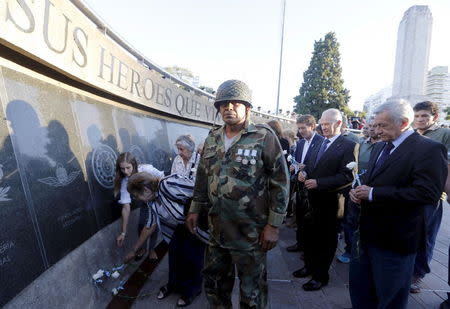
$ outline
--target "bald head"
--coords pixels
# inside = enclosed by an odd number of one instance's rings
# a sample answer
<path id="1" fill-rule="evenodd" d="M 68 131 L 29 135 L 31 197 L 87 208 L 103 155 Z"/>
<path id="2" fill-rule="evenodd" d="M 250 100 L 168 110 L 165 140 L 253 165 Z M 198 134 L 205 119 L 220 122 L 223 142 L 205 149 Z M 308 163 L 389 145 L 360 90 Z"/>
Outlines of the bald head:
<path id="1" fill-rule="evenodd" d="M 334 121 L 341 121 L 342 123 L 342 116 L 341 112 L 337 109 L 333 108 L 325 110 L 322 114 L 321 119 L 325 117 L 329 118 L 330 119 L 334 119 Z"/>
<path id="2" fill-rule="evenodd" d="M 341 129 L 342 123 L 342 116 L 341 112 L 337 109 L 332 108 L 324 111 L 319 121 L 319 123 L 321 126 L 323 134 L 325 138 L 330 138 L 339 134 Z"/>

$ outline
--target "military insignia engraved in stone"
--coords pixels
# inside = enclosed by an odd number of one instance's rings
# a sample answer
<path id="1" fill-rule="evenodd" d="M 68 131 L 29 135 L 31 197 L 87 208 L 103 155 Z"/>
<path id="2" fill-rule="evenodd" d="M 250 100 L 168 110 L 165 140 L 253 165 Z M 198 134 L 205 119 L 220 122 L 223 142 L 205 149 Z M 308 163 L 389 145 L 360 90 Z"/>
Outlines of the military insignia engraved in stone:
<path id="1" fill-rule="evenodd" d="M 5 201 L 9 201 L 12 199 L 8 198 L 7 194 L 10 189 L 9 185 L 8 187 L 0 187 L 0 202 Z M 3 169 L 3 165 L 0 164 L 0 180 L 2 180 L 4 175 Z"/>
<path id="2" fill-rule="evenodd" d="M 95 148 L 93 152 L 91 163 L 94 176 L 99 184 L 103 187 L 109 189 L 113 189 L 113 184 L 115 173 L 115 166 L 117 155 L 111 147 L 103 144 Z"/>
<path id="3" fill-rule="evenodd" d="M 144 164 L 145 162 L 145 157 L 144 153 L 139 146 L 135 145 L 132 145 L 130 148 L 129 152 L 133 154 L 136 159 L 138 164 Z"/>
<path id="4" fill-rule="evenodd" d="M 8 187 L 0 187 L 0 202 L 6 201 L 10 201 L 12 199 L 8 198 L 7 194 L 10 189 L 9 185 Z"/>
<path id="5" fill-rule="evenodd" d="M 55 174 L 56 177 L 49 177 L 38 179 L 39 182 L 46 184 L 53 187 L 60 187 L 69 185 L 70 183 L 74 181 L 77 176 L 81 173 L 81 170 L 71 172 L 69 175 L 66 170 L 59 162 L 56 167 Z"/>

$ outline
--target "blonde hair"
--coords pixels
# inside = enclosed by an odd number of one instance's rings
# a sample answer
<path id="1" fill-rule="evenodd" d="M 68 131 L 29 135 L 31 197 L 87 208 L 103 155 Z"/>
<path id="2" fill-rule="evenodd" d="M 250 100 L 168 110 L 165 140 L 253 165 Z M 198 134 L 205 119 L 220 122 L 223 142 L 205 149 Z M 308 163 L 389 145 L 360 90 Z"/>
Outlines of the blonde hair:
<path id="1" fill-rule="evenodd" d="M 283 136 L 288 140 L 290 145 L 294 144 L 296 137 L 297 137 L 295 132 L 292 130 L 287 130 L 283 131 Z"/>

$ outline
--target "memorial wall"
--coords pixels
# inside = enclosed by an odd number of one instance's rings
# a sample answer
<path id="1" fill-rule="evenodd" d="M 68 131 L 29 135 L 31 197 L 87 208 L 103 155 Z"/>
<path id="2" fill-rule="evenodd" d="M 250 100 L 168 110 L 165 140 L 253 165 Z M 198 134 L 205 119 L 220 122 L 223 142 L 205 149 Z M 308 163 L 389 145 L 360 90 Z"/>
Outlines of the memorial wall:
<path id="1" fill-rule="evenodd" d="M 109 302 L 111 296 L 96 290 L 90 279 L 100 266 L 119 264 L 137 236 L 130 232 L 124 247 L 119 249 L 115 245 L 115 238 L 120 228 L 120 208 L 112 194 L 116 158 L 121 152 L 131 151 L 141 163 L 149 163 L 168 174 L 176 153 L 175 140 L 181 134 L 192 134 L 197 144 L 202 142 L 213 122 L 217 121 L 212 96 L 176 80 L 130 48 L 119 44 L 110 37 L 106 28 L 102 28 L 94 14 L 85 10 L 78 0 L 0 0 L 0 124 L 0 280 L 0 308 L 100 308 Z M 137 210 L 131 214 L 129 231 L 135 226 L 138 214 Z M 268 121 L 268 115 L 257 114 L 256 122 Z"/>
<path id="2" fill-rule="evenodd" d="M 110 265 L 121 262 L 123 252 L 115 248 L 114 240 L 119 228 L 120 209 L 113 196 L 113 183 L 116 157 L 122 152 L 130 151 L 143 163 L 149 163 L 169 174 L 176 149 L 174 143 L 179 134 L 192 134 L 197 142 L 203 141 L 216 114 L 210 96 L 189 89 L 172 81 L 170 75 L 159 71 L 143 58 L 138 58 L 120 46 L 81 11 L 79 1 L 47 0 L 6 0 L 0 2 L 0 101 L 0 146 L 0 248 L 0 307 L 17 296 L 9 307 L 40 307 L 43 303 L 41 292 L 54 303 L 54 307 L 70 305 L 74 291 L 84 291 L 83 298 L 95 298 L 90 280 L 91 274 L 99 264 Z M 63 83 L 42 72 L 42 66 L 65 77 Z M 25 56 L 27 60 L 26 69 L 21 62 Z M 134 236 L 129 238 L 126 247 L 131 245 Z M 77 306 L 84 307 L 83 302 L 78 301 Z"/>
<path id="3" fill-rule="evenodd" d="M 175 139 L 182 134 L 192 134 L 198 143 L 206 137 L 208 129 L 172 121 L 162 117 L 122 107 L 97 97 L 25 74 L 5 66 L 0 61 L 0 99 L 2 107 L 0 118 L 7 120 L 0 123 L 0 172 L 0 273 L 2 278 L 8 278 L 8 284 L 0 284 L 0 306 L 4 304 L 38 276 L 97 232 L 120 217 L 120 208 L 114 199 L 112 192 L 116 158 L 120 152 L 131 151 L 141 163 L 149 163 L 168 174 L 175 154 Z M 114 246 L 113 240 L 109 245 Z"/>

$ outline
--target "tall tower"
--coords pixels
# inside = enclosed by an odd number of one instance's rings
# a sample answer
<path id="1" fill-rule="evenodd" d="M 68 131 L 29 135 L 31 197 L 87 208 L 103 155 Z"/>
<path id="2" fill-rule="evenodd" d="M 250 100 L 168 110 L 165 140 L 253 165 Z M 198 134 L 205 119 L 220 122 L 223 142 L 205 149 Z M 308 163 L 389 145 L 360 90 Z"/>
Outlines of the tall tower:
<path id="1" fill-rule="evenodd" d="M 405 13 L 399 27 L 398 32 L 396 56 L 392 98 L 401 98 L 409 100 L 412 105 L 418 102 L 426 99 L 425 92 L 425 85 L 428 68 L 429 56 L 432 28 L 432 14 L 428 7 L 424 5 L 417 5 L 409 8 Z"/>
<path id="2" fill-rule="evenodd" d="M 426 94 L 431 101 L 435 103 L 439 106 L 439 121 L 442 123 L 447 123 L 450 121 L 446 120 L 447 112 L 444 111 L 450 107 L 450 76 L 447 66 L 438 66 L 431 69 L 428 73 L 427 83 L 426 88 Z"/>

